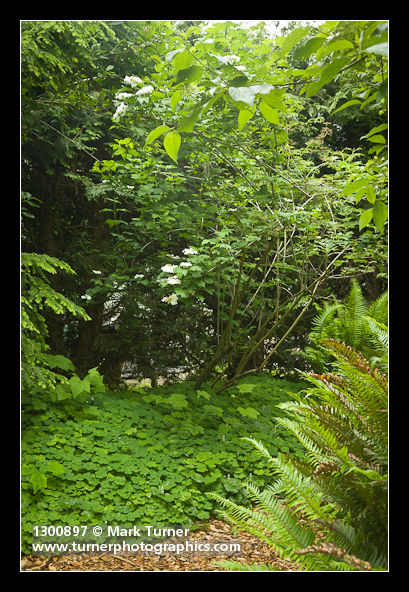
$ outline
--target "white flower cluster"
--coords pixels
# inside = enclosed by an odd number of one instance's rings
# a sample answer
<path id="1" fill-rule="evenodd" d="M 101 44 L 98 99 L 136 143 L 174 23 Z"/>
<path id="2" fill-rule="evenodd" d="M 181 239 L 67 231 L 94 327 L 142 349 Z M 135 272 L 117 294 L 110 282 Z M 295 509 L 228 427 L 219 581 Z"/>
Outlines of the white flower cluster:
<path id="1" fill-rule="evenodd" d="M 113 114 L 113 119 L 116 120 L 126 111 L 127 107 L 127 106 L 125 103 L 121 102 L 118 106 L 114 115 Z"/>
<path id="2" fill-rule="evenodd" d="M 176 276 L 172 276 L 168 278 L 166 282 L 168 284 L 174 285 L 179 284 L 181 283 L 180 279 Z"/>
<path id="3" fill-rule="evenodd" d="M 176 294 L 172 293 L 172 294 L 168 296 L 161 299 L 162 302 L 165 302 L 172 305 L 176 305 L 178 301 L 178 298 Z"/>
<path id="4" fill-rule="evenodd" d="M 179 265 L 173 264 L 168 263 L 161 267 L 161 271 L 165 273 L 173 274 L 177 268 L 188 268 L 192 266 L 192 263 L 188 261 L 182 261 Z M 162 298 L 161 301 L 172 305 L 176 305 L 178 301 L 178 296 L 174 293 Z M 181 284 L 181 280 L 175 275 L 172 275 L 164 281 L 165 284 L 172 285 Z M 182 251 L 184 255 L 189 255 L 198 254 L 198 252 L 193 248 L 186 248 Z M 158 280 L 160 284 L 164 280 Z M 175 258 L 177 257 L 172 255 L 171 257 Z"/>
<path id="5" fill-rule="evenodd" d="M 135 93 L 137 94 L 135 95 L 143 95 L 152 93 L 154 89 L 152 86 L 148 85 L 143 87 Z"/>
<path id="6" fill-rule="evenodd" d="M 218 60 L 225 64 L 232 64 L 241 60 L 240 59 L 237 55 L 226 55 L 224 56 L 217 56 Z"/>
<path id="7" fill-rule="evenodd" d="M 136 76 L 125 76 L 124 79 L 125 84 L 130 84 L 128 85 L 134 86 L 138 84 L 142 84 L 143 83 L 142 79 Z"/>
<path id="8" fill-rule="evenodd" d="M 127 110 L 127 105 L 122 100 L 135 96 L 131 93 L 127 92 L 119 92 L 115 94 L 115 98 L 121 100 L 122 102 L 119 104 L 113 116 L 113 120 L 118 120 L 123 114 Z M 129 85 L 132 87 L 143 84 L 143 82 L 141 78 L 137 76 L 124 76 L 124 83 Z M 151 94 L 154 89 L 150 84 L 139 89 L 135 94 L 136 95 L 144 95 Z"/>
<path id="9" fill-rule="evenodd" d="M 174 269 L 175 269 L 178 267 L 177 265 L 167 264 L 163 266 L 162 265 L 161 269 L 163 272 L 168 273 L 173 273 Z"/>
<path id="10" fill-rule="evenodd" d="M 133 95 L 132 93 L 124 92 L 120 92 L 116 94 L 115 97 L 120 100 L 124 100 L 124 99 L 132 97 Z"/>

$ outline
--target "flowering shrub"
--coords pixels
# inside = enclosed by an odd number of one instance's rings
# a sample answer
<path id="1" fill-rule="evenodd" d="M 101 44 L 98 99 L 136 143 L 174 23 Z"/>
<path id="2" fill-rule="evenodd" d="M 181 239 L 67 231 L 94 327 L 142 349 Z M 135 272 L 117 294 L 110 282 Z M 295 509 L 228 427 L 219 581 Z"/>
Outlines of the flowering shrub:
<path id="1" fill-rule="evenodd" d="M 174 274 L 178 270 L 191 268 L 193 264 L 189 261 L 183 261 L 178 264 L 167 263 L 161 267 L 161 272 L 168 274 Z M 182 296 L 186 297 L 189 295 L 189 291 L 183 291 L 178 294 L 173 293 L 168 296 L 163 297 L 161 301 L 174 306 L 178 303 L 178 296 Z M 173 275 L 164 279 L 160 278 L 157 280 L 162 286 L 171 285 L 177 285 L 182 284 L 181 278 L 177 275 Z M 198 251 L 193 248 L 186 248 L 181 252 L 185 255 L 197 255 Z M 172 254 L 172 258 L 176 258 L 178 257 Z"/>

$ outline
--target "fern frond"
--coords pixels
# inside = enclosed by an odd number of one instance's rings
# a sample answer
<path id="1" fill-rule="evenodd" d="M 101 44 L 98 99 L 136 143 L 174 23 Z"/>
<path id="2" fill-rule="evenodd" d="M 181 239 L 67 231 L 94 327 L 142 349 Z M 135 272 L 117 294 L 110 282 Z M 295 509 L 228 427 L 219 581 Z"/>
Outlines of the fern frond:
<path id="1" fill-rule="evenodd" d="M 363 561 L 354 555 L 346 553 L 344 549 L 342 549 L 331 543 L 322 543 L 320 544 L 314 545 L 298 551 L 296 551 L 296 554 L 306 554 L 317 553 L 331 556 L 341 560 L 340 565 L 345 563 L 349 565 L 354 569 L 369 571 L 373 569 L 369 562 Z"/>
<path id="2" fill-rule="evenodd" d="M 270 565 L 253 563 L 249 564 L 242 563 L 237 561 L 227 560 L 217 561 L 213 563 L 223 569 L 227 569 L 230 571 L 277 571 L 277 567 Z"/>
<path id="3" fill-rule="evenodd" d="M 218 501 L 223 510 L 217 512 L 228 522 L 268 543 L 279 557 L 283 557 L 285 553 L 288 553 L 288 546 L 292 541 L 287 539 L 286 529 L 282 529 L 279 522 L 273 516 L 269 516 L 268 522 L 266 525 L 266 515 L 261 513 L 239 505 L 234 502 L 215 493 L 207 493 L 207 496 Z M 283 537 L 283 533 L 286 540 L 282 540 L 278 537 Z"/>
<path id="4" fill-rule="evenodd" d="M 312 480 L 310 476 L 305 476 L 300 473 L 289 459 L 288 459 L 281 453 L 275 460 L 276 467 L 274 472 L 280 476 L 286 484 L 286 499 L 294 512 L 301 513 L 312 520 L 320 519 L 330 520 L 334 512 L 334 506 L 327 500 L 325 500 L 325 492 L 322 491 L 317 483 Z"/>
<path id="5" fill-rule="evenodd" d="M 381 373 L 378 369 L 372 369 L 368 360 L 359 352 L 350 346 L 332 339 L 323 339 L 323 345 L 335 355 L 339 360 L 343 360 L 347 362 L 351 365 L 368 374 L 372 375 L 387 395 L 387 377 Z M 346 366 L 342 367 L 346 369 Z"/>
<path id="6" fill-rule="evenodd" d="M 266 458 L 270 463 L 274 463 L 274 459 L 270 454 L 266 447 L 259 441 L 251 437 L 242 437 L 241 440 L 247 441 L 251 443 L 256 448 L 260 455 L 261 456 Z"/>
<path id="7" fill-rule="evenodd" d="M 275 418 L 277 423 L 285 427 L 294 434 L 304 447 L 309 453 L 309 457 L 315 460 L 312 462 L 318 463 L 322 463 L 327 461 L 327 455 L 323 453 L 322 447 L 320 447 L 305 433 L 305 429 L 301 426 L 299 422 L 292 421 L 286 418 L 279 418 Z"/>
<path id="8" fill-rule="evenodd" d="M 373 302 L 369 305 L 368 310 L 368 316 L 372 318 L 379 323 L 384 325 L 388 325 L 388 292 L 386 291 L 381 295 Z"/>
<path id="9" fill-rule="evenodd" d="M 249 483 L 244 486 L 252 498 L 261 514 L 257 513 L 261 523 L 267 527 L 273 529 L 280 536 L 280 540 L 284 540 L 287 544 L 294 545 L 298 548 L 303 547 L 311 543 L 315 538 L 313 532 L 310 528 L 305 528 L 300 526 L 295 517 L 282 502 L 282 501 L 267 489 L 261 492 L 258 489 L 254 484 Z M 270 522 L 269 516 L 273 518 Z"/>
<path id="10" fill-rule="evenodd" d="M 377 341 L 385 354 L 388 348 L 389 339 L 388 338 L 388 327 L 384 324 L 369 316 L 364 317 L 368 324 L 374 337 Z"/>
<path id="11" fill-rule="evenodd" d="M 244 484 L 248 496 L 255 506 L 253 511 L 219 498 L 226 514 L 233 523 L 261 538 L 271 545 L 278 555 L 288 557 L 306 571 L 386 569 L 387 561 L 388 507 L 387 498 L 388 472 L 387 377 L 371 365 L 363 355 L 346 344 L 327 338 L 322 347 L 335 358 L 336 373 L 306 376 L 313 386 L 293 396 L 292 400 L 278 405 L 287 415 L 275 419 L 277 423 L 293 433 L 304 446 L 306 453 L 302 459 L 292 459 L 281 453 L 274 459 L 263 444 L 252 438 L 247 438 L 268 461 L 275 479 L 273 484 L 261 491 L 252 483 Z"/>
<path id="12" fill-rule="evenodd" d="M 329 336 L 327 332 L 330 325 L 334 318 L 336 312 L 341 309 L 343 305 L 340 303 L 329 303 L 325 302 L 323 306 L 319 311 L 316 317 L 312 320 L 313 330 L 311 336 L 314 340 L 315 339 L 319 340 L 326 336 Z M 332 338 L 336 336 L 331 333 Z"/>
<path id="13" fill-rule="evenodd" d="M 363 317 L 367 311 L 367 304 L 363 295 L 362 290 L 357 280 L 354 277 L 351 282 L 351 288 L 344 300 L 344 305 L 339 316 L 340 321 L 344 329 L 343 341 L 344 341 L 353 347 L 360 349 L 362 342 L 362 338 L 364 331 L 364 326 Z"/>
<path id="14" fill-rule="evenodd" d="M 371 349 L 367 346 L 366 352 L 370 359 L 372 366 L 376 366 L 386 373 L 388 372 L 388 362 L 389 344 L 388 329 L 386 325 L 368 316 L 364 317 L 369 329 L 369 334 L 368 339 Z"/>

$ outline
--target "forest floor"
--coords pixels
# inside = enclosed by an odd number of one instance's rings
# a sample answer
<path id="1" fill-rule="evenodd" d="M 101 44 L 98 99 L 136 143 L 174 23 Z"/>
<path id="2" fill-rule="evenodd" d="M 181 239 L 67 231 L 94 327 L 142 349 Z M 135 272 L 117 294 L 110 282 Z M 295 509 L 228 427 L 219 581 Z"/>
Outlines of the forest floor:
<path id="1" fill-rule="evenodd" d="M 281 571 L 300 571 L 297 565 L 277 557 L 269 546 L 261 540 L 230 525 L 220 520 L 211 520 L 204 525 L 202 529 L 190 532 L 187 539 L 173 538 L 165 541 L 179 543 L 184 540 L 191 542 L 210 543 L 225 543 L 240 542 L 240 551 L 228 555 L 214 554 L 206 554 L 202 552 L 160 555 L 153 552 L 142 552 L 122 554 L 88 554 L 49 556 L 41 556 L 23 555 L 21 562 L 21 571 L 47 571 L 112 572 L 135 571 L 151 572 L 206 571 L 231 571 L 216 565 L 217 561 L 229 560 L 244 563 L 268 564 Z"/>

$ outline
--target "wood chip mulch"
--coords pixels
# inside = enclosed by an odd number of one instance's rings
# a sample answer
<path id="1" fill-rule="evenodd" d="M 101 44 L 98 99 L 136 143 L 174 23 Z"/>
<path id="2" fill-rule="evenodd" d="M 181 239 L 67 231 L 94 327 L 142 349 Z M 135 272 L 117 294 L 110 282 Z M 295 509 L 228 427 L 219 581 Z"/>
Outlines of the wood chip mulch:
<path id="1" fill-rule="evenodd" d="M 108 572 L 137 571 L 145 572 L 212 571 L 231 571 L 216 565 L 216 561 L 231 560 L 243 563 L 252 563 L 273 565 L 281 571 L 300 571 L 297 566 L 276 556 L 268 545 L 252 535 L 238 530 L 225 522 L 218 520 L 211 520 L 200 530 L 190 532 L 187 539 L 173 538 L 166 541 L 176 543 L 186 540 L 191 542 L 198 541 L 208 543 L 222 542 L 227 543 L 240 542 L 240 552 L 228 555 L 199 553 L 158 555 L 153 552 L 145 553 L 140 552 L 117 555 L 113 554 L 96 554 L 64 555 L 51 557 L 24 555 L 21 560 L 21 572 L 51 571 Z"/>

